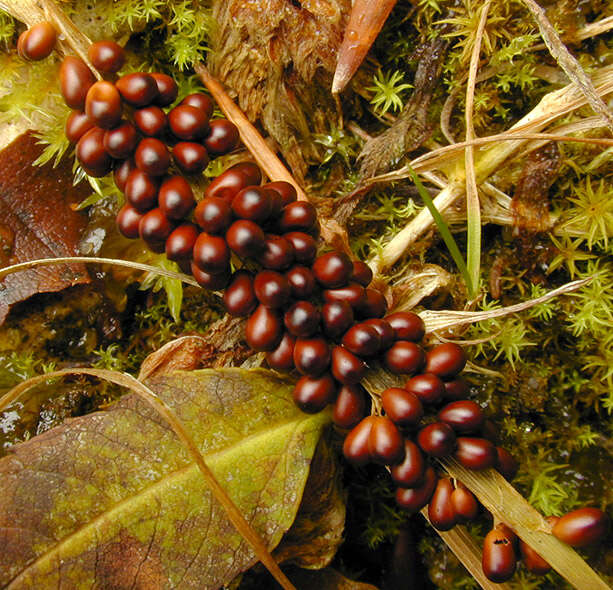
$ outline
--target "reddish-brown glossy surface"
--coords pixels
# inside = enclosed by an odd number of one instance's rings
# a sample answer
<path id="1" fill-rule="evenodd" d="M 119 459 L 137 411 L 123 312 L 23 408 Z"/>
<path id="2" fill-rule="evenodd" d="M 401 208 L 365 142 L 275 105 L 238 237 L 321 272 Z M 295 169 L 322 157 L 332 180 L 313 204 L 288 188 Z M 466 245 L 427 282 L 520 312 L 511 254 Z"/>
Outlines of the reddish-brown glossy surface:
<path id="1" fill-rule="evenodd" d="M 227 285 L 230 279 L 230 270 L 229 268 L 220 273 L 209 273 L 198 268 L 198 267 L 192 260 L 191 267 L 191 272 L 197 282 L 203 287 L 212 290 L 217 290 L 224 289 Z"/>
<path id="2" fill-rule="evenodd" d="M 309 302 L 303 300 L 295 303 L 288 308 L 284 315 L 284 323 L 287 329 L 293 336 L 301 338 L 307 338 L 315 334 L 318 330 L 321 315 L 316 306 Z"/>
<path id="3" fill-rule="evenodd" d="M 485 417 L 479 405 L 470 400 L 463 400 L 452 402 L 443 407 L 438 414 L 438 419 L 450 425 L 456 432 L 463 433 L 468 433 L 478 431 L 483 424 Z"/>
<path id="4" fill-rule="evenodd" d="M 363 361 L 341 346 L 334 346 L 332 350 L 332 373 L 336 380 L 345 385 L 354 385 L 359 383 L 366 372 L 367 367 Z"/>
<path id="5" fill-rule="evenodd" d="M 387 310 L 387 302 L 384 296 L 377 290 L 369 288 L 366 288 L 364 292 L 364 300 L 358 303 L 356 306 L 357 311 L 360 316 L 364 318 L 382 318 L 385 314 Z"/>
<path id="6" fill-rule="evenodd" d="M 403 438 L 395 424 L 388 418 L 384 416 L 375 416 L 370 431 L 368 441 L 368 448 L 371 459 L 377 463 L 385 465 L 393 465 L 401 462 L 404 457 L 404 449 Z"/>
<path id="7" fill-rule="evenodd" d="M 248 186 L 238 192 L 232 201 L 232 210 L 236 218 L 247 219 L 259 224 L 265 221 L 271 213 L 272 207 L 271 199 L 267 191 L 258 186 Z"/>
<path id="8" fill-rule="evenodd" d="M 402 426 L 416 426 L 423 416 L 423 406 L 419 399 L 412 393 L 402 388 L 393 387 L 384 390 L 381 396 L 382 404 L 386 414 L 393 422 Z"/>
<path id="9" fill-rule="evenodd" d="M 404 439 L 404 458 L 402 462 L 396 465 L 391 468 L 391 477 L 395 484 L 403 488 L 419 487 L 423 483 L 426 466 L 423 454 L 419 447 L 412 440 Z"/>
<path id="10" fill-rule="evenodd" d="M 495 464 L 495 468 L 510 482 L 516 475 L 519 468 L 519 464 L 509 452 L 505 449 L 497 445 L 496 450 L 497 455 Z"/>
<path id="11" fill-rule="evenodd" d="M 112 167 L 112 160 L 104 148 L 104 137 L 105 131 L 98 127 L 94 127 L 83 135 L 77 144 L 76 151 L 77 158 L 82 165 L 85 171 L 90 175 L 96 177 L 104 176 L 109 173 Z"/>
<path id="12" fill-rule="evenodd" d="M 254 282 L 254 289 L 257 299 L 264 305 L 271 308 L 279 308 L 284 306 L 289 300 L 291 291 L 289 283 L 286 277 L 282 274 L 275 271 L 264 270 L 257 273 Z"/>
<path id="13" fill-rule="evenodd" d="M 139 223 L 139 236 L 151 247 L 155 247 L 154 251 L 158 251 L 158 245 L 163 246 L 162 251 L 164 251 L 165 241 L 173 230 L 173 226 L 171 222 L 158 207 L 144 214 Z"/>
<path id="14" fill-rule="evenodd" d="M 401 341 L 397 341 L 384 353 L 383 360 L 386 367 L 394 374 L 408 374 L 413 373 L 421 368 L 425 360 L 425 355 L 422 349 L 418 345 L 413 342 Z"/>
<path id="15" fill-rule="evenodd" d="M 455 510 L 451 501 L 451 496 L 453 492 L 453 486 L 449 477 L 439 478 L 434 492 L 428 504 L 428 517 L 432 526 L 441 531 L 447 531 L 453 528 L 456 523 L 456 515 Z"/>
<path id="16" fill-rule="evenodd" d="M 202 93 L 194 93 L 189 95 L 188 95 L 181 101 L 180 105 L 188 105 L 202 111 L 205 115 L 208 120 L 213 113 L 214 107 L 213 102 L 210 97 Z"/>
<path id="17" fill-rule="evenodd" d="M 171 232 L 166 241 L 165 247 L 166 257 L 170 260 L 179 261 L 188 260 L 191 258 L 194 245 L 199 234 L 199 230 L 193 223 L 183 223 Z"/>
<path id="18" fill-rule="evenodd" d="M 326 340 L 320 336 L 315 338 L 298 338 L 296 341 L 293 355 L 295 368 L 302 374 L 312 376 L 318 376 L 325 372 L 329 368 L 331 357 L 330 348 Z"/>
<path id="19" fill-rule="evenodd" d="M 343 453 L 346 459 L 353 464 L 358 466 L 367 464 L 370 460 L 369 443 L 369 438 L 372 427 L 375 420 L 375 416 L 367 416 L 358 423 L 349 433 L 345 438 L 343 445 Z"/>
<path id="20" fill-rule="evenodd" d="M 152 76 L 143 72 L 138 72 L 125 75 L 116 82 L 116 86 L 123 99 L 130 104 L 136 107 L 142 107 L 150 104 L 158 97 L 158 88 L 156 82 Z"/>
<path id="21" fill-rule="evenodd" d="M 132 124 L 125 121 L 113 129 L 107 130 L 104 137 L 104 146 L 108 154 L 116 159 L 128 159 L 133 154 L 137 144 L 138 138 L 136 130 Z"/>
<path id="22" fill-rule="evenodd" d="M 483 470 L 494 466 L 496 459 L 496 451 L 494 445 L 485 439 L 470 437 L 458 437 L 456 442 L 457 446 L 454 456 L 463 466 L 473 470 Z"/>
<path id="23" fill-rule="evenodd" d="M 107 40 L 94 43 L 88 48 L 88 55 L 91 62 L 95 68 L 104 73 L 114 73 L 120 70 L 125 62 L 125 53 L 122 47 L 113 41 Z"/>
<path id="24" fill-rule="evenodd" d="M 261 181 L 261 173 L 258 166 L 252 163 L 247 162 L 237 164 L 229 168 L 211 182 L 205 191 L 205 196 L 217 196 L 231 201 L 240 190 L 251 185 L 258 185 Z"/>
<path id="25" fill-rule="evenodd" d="M 477 516 L 479 508 L 478 502 L 474 494 L 457 482 L 457 486 L 451 495 L 451 501 L 453 508 L 455 511 L 458 522 L 463 523 L 471 521 Z"/>
<path id="26" fill-rule="evenodd" d="M 290 242 L 294 249 L 295 260 L 299 263 L 309 265 L 314 261 L 316 254 L 317 246 L 313 237 L 303 232 L 290 232 L 283 235 L 286 240 Z"/>
<path id="27" fill-rule="evenodd" d="M 343 385 L 340 389 L 334 406 L 333 417 L 334 423 L 341 428 L 351 428 L 364 418 L 366 407 L 366 392 L 360 385 Z"/>
<path id="28" fill-rule="evenodd" d="M 438 479 L 433 467 L 428 467 L 425 472 L 423 479 L 423 483 L 417 487 L 411 488 L 398 488 L 396 492 L 396 500 L 397 504 L 411 513 L 416 513 L 428 503 L 434 491 Z"/>
<path id="29" fill-rule="evenodd" d="M 166 74 L 160 73 L 151 73 L 150 75 L 154 80 L 157 87 L 158 93 L 155 99 L 155 105 L 162 107 L 172 104 L 176 100 L 178 93 L 178 88 L 176 83 L 172 77 Z"/>
<path id="30" fill-rule="evenodd" d="M 366 299 L 365 291 L 363 287 L 357 283 L 348 283 L 346 286 L 334 289 L 325 289 L 323 292 L 323 297 L 326 302 L 345 301 L 355 309 L 359 308 L 364 303 Z"/>
<path id="31" fill-rule="evenodd" d="M 18 45 L 21 55 L 26 59 L 36 61 L 41 60 L 47 57 L 53 52 L 57 39 L 57 34 L 55 29 L 50 22 L 44 21 L 34 25 L 22 34 L 23 39 Z"/>
<path id="32" fill-rule="evenodd" d="M 230 283 L 223 295 L 223 301 L 226 309 L 229 314 L 235 316 L 247 316 L 257 307 L 258 303 L 253 286 L 253 277 L 250 272 L 243 270 L 238 270 L 233 275 Z"/>
<path id="33" fill-rule="evenodd" d="M 209 127 L 208 118 L 204 112 L 190 105 L 184 104 L 173 108 L 167 115 L 170 129 L 175 137 L 187 141 L 192 141 L 202 139 L 208 131 Z"/>
<path id="34" fill-rule="evenodd" d="M 425 334 L 425 326 L 423 320 L 416 314 L 412 312 L 397 312 L 387 316 L 385 318 L 395 331 L 397 340 L 405 340 L 415 342 L 421 341 Z"/>
<path id="35" fill-rule="evenodd" d="M 134 123 L 141 132 L 143 134 L 147 136 L 159 136 L 166 129 L 167 123 L 166 113 L 158 106 L 149 106 L 134 111 L 133 116 Z"/>
<path id="36" fill-rule="evenodd" d="M 126 237 L 131 239 L 135 239 L 139 237 L 139 224 L 142 214 L 128 204 L 125 204 L 117 214 L 116 221 L 120 233 Z"/>
<path id="37" fill-rule="evenodd" d="M 599 541 L 607 534 L 609 527 L 609 520 L 607 515 L 599 509 L 588 507 L 575 510 L 562 516 L 554 525 L 551 532 L 560 540 L 574 547 L 583 547 Z"/>
<path id="38" fill-rule="evenodd" d="M 426 371 L 433 373 L 444 379 L 451 379 L 460 373 L 466 364 L 466 356 L 462 347 L 454 343 L 442 343 L 427 352 L 426 357 Z"/>
<path id="39" fill-rule="evenodd" d="M 113 174 L 114 182 L 121 192 L 125 192 L 126 183 L 130 173 L 136 170 L 136 166 L 132 158 L 119 162 L 115 162 L 115 165 Z"/>
<path id="40" fill-rule="evenodd" d="M 522 559 L 524 566 L 532 573 L 538 575 L 543 575 L 547 573 L 552 569 L 548 562 L 541 557 L 535 550 L 522 540 L 520 538 L 519 542 L 519 546 Z"/>
<path id="41" fill-rule="evenodd" d="M 152 176 L 162 176 L 166 173 L 170 164 L 170 155 L 164 143 L 158 139 L 149 137 L 140 141 L 137 147 L 134 155 L 134 159 L 137 167 L 144 172 Z"/>
<path id="42" fill-rule="evenodd" d="M 159 180 L 149 175 L 138 169 L 134 169 L 129 174 L 125 186 L 125 196 L 128 202 L 136 209 L 141 212 L 145 212 L 157 205 L 157 195 L 159 187 Z"/>
<path id="43" fill-rule="evenodd" d="M 457 377 L 457 378 L 444 382 L 445 387 L 445 391 L 443 397 L 448 400 L 458 400 L 465 399 L 468 395 L 470 391 L 467 383 L 462 377 Z"/>
<path id="44" fill-rule="evenodd" d="M 324 409 L 328 404 L 333 402 L 337 388 L 333 378 L 327 374 L 317 378 L 307 376 L 303 376 L 297 383 L 293 392 L 293 399 L 297 406 L 303 411 L 307 413 L 316 413 Z"/>
<path id="45" fill-rule="evenodd" d="M 285 233 L 295 231 L 300 231 L 308 233 L 312 233 L 315 229 L 317 224 L 317 216 L 315 208 L 309 203 L 305 201 L 297 201 L 289 204 L 283 209 L 279 222 L 279 226 L 281 233 Z"/>
<path id="46" fill-rule="evenodd" d="M 389 324 L 385 320 L 378 318 L 371 318 L 363 321 L 362 323 L 373 327 L 379 334 L 381 342 L 380 345 L 380 350 L 384 351 L 391 347 L 394 342 L 395 335 L 393 330 Z"/>
<path id="47" fill-rule="evenodd" d="M 215 155 L 220 155 L 225 154 L 233 150 L 239 142 L 239 133 L 237 127 L 231 122 L 225 119 L 217 119 L 209 122 L 210 129 L 203 142 L 208 152 Z"/>
<path id="48" fill-rule="evenodd" d="M 372 281 L 373 275 L 371 268 L 365 263 L 361 261 L 353 261 L 353 268 L 351 276 L 351 280 L 355 281 L 365 287 L 367 287 L 370 283 Z"/>
<path id="49" fill-rule="evenodd" d="M 345 333 L 342 339 L 343 346 L 353 353 L 361 357 L 366 357 L 374 355 L 380 350 L 380 339 L 379 334 L 372 326 L 361 323 L 353 326 Z"/>
<path id="50" fill-rule="evenodd" d="M 78 141 L 84 134 L 95 126 L 94 122 L 83 112 L 74 110 L 70 113 L 65 125 L 65 133 L 68 140 L 72 143 L 77 143 Z"/>
<path id="51" fill-rule="evenodd" d="M 192 190 L 188 182 L 181 176 L 175 175 L 163 181 L 160 187 L 158 195 L 159 206 L 166 215 L 171 219 L 176 220 L 180 220 L 186 217 L 195 205 L 195 202 Z"/>
<path id="52" fill-rule="evenodd" d="M 258 262 L 265 268 L 278 271 L 288 269 L 294 262 L 294 247 L 288 240 L 281 236 L 269 234 L 266 237 L 264 250 L 258 258 Z"/>
<path id="53" fill-rule="evenodd" d="M 282 206 L 284 207 L 290 203 L 296 201 L 297 193 L 295 187 L 291 184 L 287 182 L 283 181 L 273 181 L 275 182 L 270 182 L 265 185 L 268 188 L 276 191 L 281 197 Z"/>
<path id="54" fill-rule="evenodd" d="M 435 422 L 425 427 L 419 431 L 417 438 L 417 442 L 422 450 L 428 454 L 437 457 L 443 457 L 452 453 L 454 449 L 456 441 L 456 437 L 451 427 L 444 423 L 440 422 Z"/>
<path id="55" fill-rule="evenodd" d="M 276 349 L 280 342 L 283 334 L 283 325 L 280 315 L 277 311 L 260 304 L 247 320 L 245 333 L 247 343 L 254 351 L 271 351 Z"/>
<path id="56" fill-rule="evenodd" d="M 84 111 L 85 107 L 85 100 L 89 89 L 96 81 L 94 75 L 85 63 L 79 58 L 67 55 L 64 59 L 60 68 L 59 77 L 62 96 L 69 107 L 77 110 Z"/>
<path id="57" fill-rule="evenodd" d="M 503 525 L 492 530 L 486 535 L 483 546 L 482 561 L 482 568 L 485 575 L 488 579 L 496 583 L 501 583 L 511 578 L 515 571 L 517 560 L 514 547 L 514 539 L 508 534 L 507 527 Z"/>
<path id="58" fill-rule="evenodd" d="M 405 385 L 406 389 L 416 395 L 423 403 L 432 404 L 440 400 L 444 391 L 444 384 L 437 376 L 430 373 L 423 373 L 409 379 Z"/>
<path id="59" fill-rule="evenodd" d="M 260 226 L 249 220 L 237 220 L 231 225 L 226 234 L 226 238 L 230 247 L 240 258 L 258 257 L 265 248 L 265 235 Z"/>
<path id="60" fill-rule="evenodd" d="M 295 343 L 295 338 L 286 332 L 283 336 L 280 343 L 275 350 L 266 353 L 266 360 L 270 368 L 281 371 L 291 371 L 294 367 L 293 354 Z"/>
<path id="61" fill-rule="evenodd" d="M 292 296 L 299 299 L 305 299 L 310 297 L 314 293 L 316 286 L 316 282 L 313 274 L 310 269 L 304 266 L 296 265 L 286 272 L 286 276 L 290 284 Z"/>
<path id="62" fill-rule="evenodd" d="M 336 339 L 340 338 L 353 324 L 354 316 L 353 310 L 349 304 L 344 302 L 325 303 L 322 308 L 322 321 L 324 333 L 331 338 Z"/>
<path id="63" fill-rule="evenodd" d="M 317 281 L 325 288 L 330 289 L 334 289 L 342 287 L 346 285 L 353 270 L 352 262 L 347 255 L 341 252 L 329 252 L 317 258 L 313 264 L 312 269 Z"/>
<path id="64" fill-rule="evenodd" d="M 185 174 L 199 174 L 205 169 L 208 164 L 209 160 L 208 154 L 204 146 L 194 142 L 178 142 L 173 148 L 172 153 L 173 159 L 178 168 Z"/>
<path id="65" fill-rule="evenodd" d="M 227 243 L 224 238 L 212 235 L 202 232 L 197 239 L 193 249 L 193 259 L 196 265 L 201 269 L 209 273 L 219 273 L 224 271 L 229 267 L 230 253 Z"/>

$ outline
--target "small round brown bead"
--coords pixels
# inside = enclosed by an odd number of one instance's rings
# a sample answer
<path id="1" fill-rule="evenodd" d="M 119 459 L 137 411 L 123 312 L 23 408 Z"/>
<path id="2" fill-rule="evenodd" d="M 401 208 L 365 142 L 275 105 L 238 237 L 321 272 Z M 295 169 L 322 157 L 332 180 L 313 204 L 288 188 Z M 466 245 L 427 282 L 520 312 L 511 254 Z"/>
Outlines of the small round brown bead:
<path id="1" fill-rule="evenodd" d="M 112 41 L 107 40 L 94 43 L 88 48 L 88 57 L 95 68 L 104 73 L 115 73 L 121 69 L 125 62 L 125 53 L 123 47 Z"/>
<path id="2" fill-rule="evenodd" d="M 133 106 L 138 107 L 143 107 L 152 103 L 158 97 L 158 87 L 154 78 L 149 74 L 142 72 L 138 72 L 122 76 L 116 83 L 117 89 L 124 100 Z"/>

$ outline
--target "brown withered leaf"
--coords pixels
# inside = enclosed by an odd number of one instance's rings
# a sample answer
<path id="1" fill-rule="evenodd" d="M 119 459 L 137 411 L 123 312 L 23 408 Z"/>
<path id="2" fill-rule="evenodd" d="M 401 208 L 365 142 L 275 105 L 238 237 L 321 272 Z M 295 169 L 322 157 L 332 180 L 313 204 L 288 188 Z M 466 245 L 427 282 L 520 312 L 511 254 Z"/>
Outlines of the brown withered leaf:
<path id="1" fill-rule="evenodd" d="M 259 118 L 266 131 L 277 141 L 286 160 L 301 185 L 306 171 L 306 161 L 315 156 L 317 147 L 308 139 L 312 133 L 323 133 L 326 129 L 326 122 L 335 117 L 335 106 L 329 90 L 336 63 L 337 50 L 341 43 L 345 24 L 351 4 L 350 0 L 256 0 L 249 2 L 238 0 L 214 0 L 213 15 L 217 24 L 208 63 L 211 73 L 237 94 L 239 104 L 252 122 Z"/>
<path id="2" fill-rule="evenodd" d="M 76 255 L 78 251 L 78 244 L 86 223 L 86 216 L 73 210 L 70 205 L 82 200 L 90 193 L 85 185 L 73 186 L 70 163 L 63 161 L 54 169 L 51 164 L 40 167 L 32 166 L 32 162 L 40 155 L 41 150 L 32 134 L 25 132 L 0 153 L 0 267 L 36 259 Z M 56 292 L 79 283 L 87 283 L 90 279 L 84 266 L 80 264 L 61 264 L 38 267 L 9 275 L 0 281 L 0 324 L 4 322 L 11 305 L 24 300 L 37 293 Z"/>
<path id="3" fill-rule="evenodd" d="M 220 505 L 215 501 L 195 463 L 164 420 L 138 397 L 129 394 L 109 410 L 74 419 L 13 448 L 0 462 L 0 586 L 17 590 L 71 586 L 104 589 L 134 588 L 154 590 L 171 587 L 179 589 L 214 589 L 226 584 L 256 561 L 252 549 L 231 525 Z M 302 413 L 291 400 L 292 381 L 269 371 L 227 369 L 160 373 L 147 384 L 174 411 L 202 453 L 210 469 L 242 513 L 271 548 L 275 547 L 296 516 L 315 449 L 330 415 L 325 412 L 313 416 Z"/>

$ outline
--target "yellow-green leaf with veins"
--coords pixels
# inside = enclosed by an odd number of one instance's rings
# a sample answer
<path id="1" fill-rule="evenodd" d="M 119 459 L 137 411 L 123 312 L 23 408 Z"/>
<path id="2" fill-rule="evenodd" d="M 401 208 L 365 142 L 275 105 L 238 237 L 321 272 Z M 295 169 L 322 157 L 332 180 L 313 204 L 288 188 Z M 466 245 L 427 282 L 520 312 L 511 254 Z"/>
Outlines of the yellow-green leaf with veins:
<path id="1" fill-rule="evenodd" d="M 195 464 L 165 422 L 139 399 L 130 394 L 108 411 L 77 418 L 13 448 L 0 462 L 0 587 L 12 590 L 39 588 L 131 588 L 139 590 L 219 588 L 256 561 L 250 547 L 233 528 L 220 505 L 213 498 Z M 172 408 L 188 430 L 220 483 L 272 550 L 295 519 L 316 445 L 329 414 L 305 415 L 291 401 L 291 381 L 264 370 L 226 369 L 167 373 L 146 383 Z"/>

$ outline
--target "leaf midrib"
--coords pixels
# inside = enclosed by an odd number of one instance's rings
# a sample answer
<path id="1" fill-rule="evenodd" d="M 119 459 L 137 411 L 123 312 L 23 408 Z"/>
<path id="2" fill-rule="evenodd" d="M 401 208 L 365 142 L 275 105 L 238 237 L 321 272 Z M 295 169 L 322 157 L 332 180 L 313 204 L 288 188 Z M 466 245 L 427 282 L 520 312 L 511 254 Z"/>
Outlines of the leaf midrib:
<path id="1" fill-rule="evenodd" d="M 139 504 L 148 496 L 156 492 L 159 488 L 198 470 L 198 466 L 192 461 L 184 467 L 170 472 L 151 484 L 145 487 L 136 493 L 118 502 L 56 543 L 24 568 L 4 589 L 9 590 L 14 589 L 29 573 L 40 565 L 54 556 L 85 532 L 93 528 L 105 519 L 112 518 L 113 513 L 119 513 L 132 503 Z M 243 448 L 269 436 L 272 430 L 277 436 L 287 430 L 293 430 L 302 423 L 313 421 L 313 427 L 321 427 L 329 418 L 325 411 L 315 415 L 299 415 L 294 418 L 276 423 L 273 427 L 263 428 L 258 432 L 247 436 L 235 444 L 230 445 L 221 450 L 203 456 L 209 466 L 221 460 L 228 455 L 239 452 Z"/>

